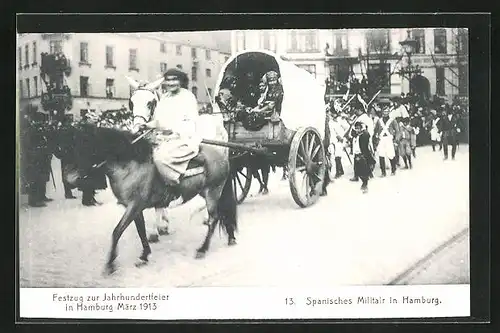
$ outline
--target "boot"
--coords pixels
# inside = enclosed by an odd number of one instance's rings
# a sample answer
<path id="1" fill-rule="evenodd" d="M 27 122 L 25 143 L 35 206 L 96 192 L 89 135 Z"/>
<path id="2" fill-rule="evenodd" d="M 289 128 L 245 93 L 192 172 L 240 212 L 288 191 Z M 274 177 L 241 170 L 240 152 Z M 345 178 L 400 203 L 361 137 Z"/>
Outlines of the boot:
<path id="1" fill-rule="evenodd" d="M 409 168 L 412 169 L 412 156 L 410 156 L 412 155 L 408 156 L 408 160 Z"/>
<path id="2" fill-rule="evenodd" d="M 381 177 L 385 177 L 386 175 L 386 169 L 385 158 L 383 157 L 379 157 L 379 163 L 381 171 Z"/>
<path id="3" fill-rule="evenodd" d="M 344 175 L 343 166 L 342 167 L 341 157 L 335 157 L 335 161 L 336 171 L 335 178 L 338 178 Z"/>
<path id="4" fill-rule="evenodd" d="M 392 158 L 394 159 L 390 160 L 391 166 L 391 174 L 393 177 L 396 173 L 397 163 L 396 158 Z"/>
<path id="5" fill-rule="evenodd" d="M 408 169 L 408 161 L 406 156 L 403 156 L 403 160 L 405 165 L 404 169 Z"/>

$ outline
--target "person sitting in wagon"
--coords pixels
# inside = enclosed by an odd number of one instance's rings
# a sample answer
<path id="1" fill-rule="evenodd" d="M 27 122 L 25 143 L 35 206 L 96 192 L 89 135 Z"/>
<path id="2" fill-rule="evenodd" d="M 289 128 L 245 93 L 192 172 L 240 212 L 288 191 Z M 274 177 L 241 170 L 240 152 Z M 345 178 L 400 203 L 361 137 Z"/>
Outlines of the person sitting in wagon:
<path id="1" fill-rule="evenodd" d="M 261 81 L 261 85 L 259 85 L 261 96 L 258 101 L 258 105 L 251 112 L 256 112 L 270 114 L 272 118 L 278 118 L 281 113 L 281 106 L 283 98 L 283 88 L 279 80 L 279 76 L 277 72 L 273 71 L 269 71 L 269 72 L 265 74 Z M 265 85 L 265 90 L 263 90 Z"/>

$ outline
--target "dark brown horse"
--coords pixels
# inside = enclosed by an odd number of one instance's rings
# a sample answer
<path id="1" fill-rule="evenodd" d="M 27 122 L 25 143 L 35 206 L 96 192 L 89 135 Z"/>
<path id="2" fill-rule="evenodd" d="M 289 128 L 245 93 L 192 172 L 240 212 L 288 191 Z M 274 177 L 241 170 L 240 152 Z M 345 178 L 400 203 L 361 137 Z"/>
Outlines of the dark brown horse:
<path id="1" fill-rule="evenodd" d="M 237 229 L 237 208 L 231 181 L 227 181 L 230 173 L 229 160 L 219 148 L 201 144 L 200 154 L 197 158 L 203 165 L 204 173 L 182 178 L 178 187 L 174 189 L 168 188 L 155 167 L 152 156 L 153 146 L 147 139 L 141 139 L 134 143 L 134 135 L 128 132 L 107 128 L 101 128 L 89 125 L 68 129 L 59 141 L 65 145 L 68 162 L 64 171 L 64 178 L 73 186 L 80 186 L 99 164 L 109 179 L 112 190 L 119 203 L 127 208 L 113 232 L 111 248 L 106 268 L 108 273 L 112 273 L 115 269 L 114 261 L 117 256 L 117 244 L 123 232 L 134 221 L 142 244 L 143 250 L 137 266 L 147 263 L 151 250 L 146 236 L 145 223 L 143 213 L 143 209 L 167 207 L 170 196 L 168 192 L 174 190 L 187 202 L 199 194 L 205 199 L 209 216 L 208 231 L 202 246 L 197 250 L 196 258 L 202 258 L 208 250 L 216 226 L 221 222 L 221 227 L 228 233 L 228 245 L 236 244 L 234 233 Z"/>

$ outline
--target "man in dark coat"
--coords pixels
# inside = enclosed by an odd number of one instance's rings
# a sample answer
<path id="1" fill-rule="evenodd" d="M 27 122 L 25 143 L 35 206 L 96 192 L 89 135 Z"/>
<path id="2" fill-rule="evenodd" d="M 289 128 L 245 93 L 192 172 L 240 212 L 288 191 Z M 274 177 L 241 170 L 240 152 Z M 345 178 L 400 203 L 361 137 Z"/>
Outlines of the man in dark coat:
<path id="1" fill-rule="evenodd" d="M 448 145 L 451 144 L 452 148 L 451 154 L 453 160 L 455 159 L 456 149 L 457 149 L 458 135 L 461 131 L 459 125 L 459 120 L 457 115 L 452 112 L 454 111 L 450 108 L 446 108 L 437 124 L 438 129 L 441 134 L 441 138 L 443 147 L 444 155 L 444 160 L 448 160 Z"/>
<path id="2" fill-rule="evenodd" d="M 28 191 L 28 204 L 33 207 L 44 207 L 46 202 L 53 201 L 46 197 L 46 184 L 49 180 L 51 169 L 51 162 L 52 154 L 49 147 L 48 140 L 48 125 L 43 118 L 43 114 L 35 112 L 29 116 L 22 131 L 23 135 L 22 140 L 22 151 L 24 164 L 23 169 Z"/>
<path id="3" fill-rule="evenodd" d="M 102 169 L 93 169 L 89 175 L 88 174 L 86 180 L 79 189 L 82 191 L 82 204 L 85 206 L 92 206 L 101 205 L 95 199 L 96 190 L 103 189 L 107 189 L 106 177 Z M 97 125 L 99 121 L 99 117 L 93 112 L 89 112 L 83 120 L 82 122 L 84 123 Z"/>
<path id="4" fill-rule="evenodd" d="M 370 177 L 371 171 L 370 165 L 375 163 L 370 147 L 370 135 L 363 123 L 358 121 L 354 124 L 353 139 L 354 170 L 355 176 L 356 177 L 362 180 L 362 184 L 361 189 L 364 194 L 368 191 L 368 181 Z"/>

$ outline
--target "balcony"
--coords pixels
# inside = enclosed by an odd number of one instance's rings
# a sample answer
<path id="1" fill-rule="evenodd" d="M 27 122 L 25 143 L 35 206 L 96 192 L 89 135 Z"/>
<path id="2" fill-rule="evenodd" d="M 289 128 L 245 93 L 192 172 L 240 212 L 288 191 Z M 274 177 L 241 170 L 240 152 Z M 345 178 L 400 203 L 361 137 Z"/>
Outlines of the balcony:
<path id="1" fill-rule="evenodd" d="M 66 39 L 66 40 L 70 39 L 70 34 L 68 33 L 42 33 L 41 36 L 43 40 L 52 39 Z"/>

